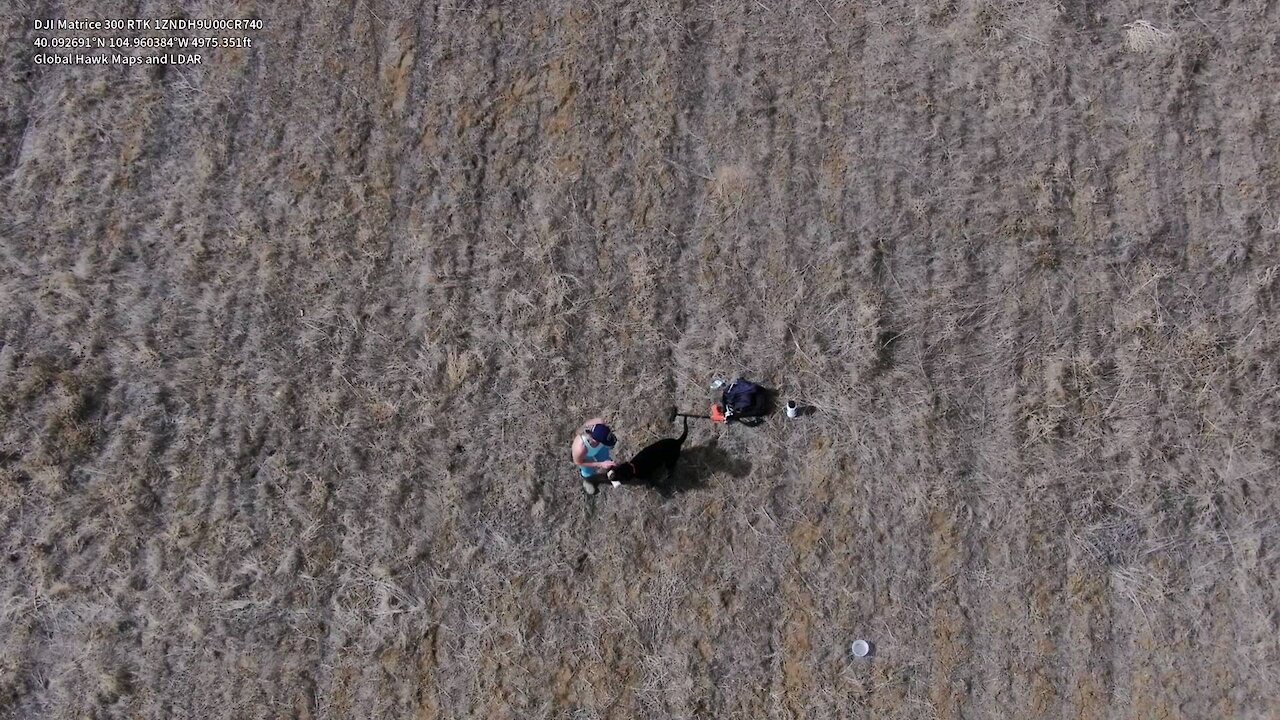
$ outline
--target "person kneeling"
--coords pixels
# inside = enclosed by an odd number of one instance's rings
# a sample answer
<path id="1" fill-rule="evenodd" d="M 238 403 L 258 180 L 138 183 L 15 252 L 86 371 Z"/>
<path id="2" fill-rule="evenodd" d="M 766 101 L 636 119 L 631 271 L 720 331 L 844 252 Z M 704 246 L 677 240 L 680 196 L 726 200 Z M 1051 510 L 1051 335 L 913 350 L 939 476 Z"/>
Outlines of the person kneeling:
<path id="1" fill-rule="evenodd" d="M 606 472 L 616 464 L 610 459 L 612 449 L 616 444 L 617 438 L 601 417 L 589 420 L 580 428 L 571 445 L 571 451 L 573 462 L 581 477 L 583 490 L 589 495 L 595 495 L 600 483 L 606 482 Z M 621 483 L 612 483 L 616 486 Z"/>

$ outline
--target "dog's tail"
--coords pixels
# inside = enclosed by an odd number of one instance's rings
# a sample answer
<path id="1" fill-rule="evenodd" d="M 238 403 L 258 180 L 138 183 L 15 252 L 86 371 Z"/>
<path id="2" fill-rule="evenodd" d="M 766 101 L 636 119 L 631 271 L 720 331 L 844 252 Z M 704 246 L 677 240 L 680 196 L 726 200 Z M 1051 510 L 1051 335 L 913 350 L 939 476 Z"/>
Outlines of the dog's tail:
<path id="1" fill-rule="evenodd" d="M 684 423 L 682 435 L 678 439 L 681 445 L 682 445 L 686 438 L 688 433 L 688 419 L 686 416 L 683 420 Z"/>

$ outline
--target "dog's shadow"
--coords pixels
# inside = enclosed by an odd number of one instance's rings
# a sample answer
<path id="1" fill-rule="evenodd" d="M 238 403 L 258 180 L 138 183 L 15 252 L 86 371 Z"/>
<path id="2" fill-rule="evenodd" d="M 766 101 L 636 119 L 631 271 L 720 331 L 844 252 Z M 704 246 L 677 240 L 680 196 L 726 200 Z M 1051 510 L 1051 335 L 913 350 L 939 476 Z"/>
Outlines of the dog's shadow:
<path id="1" fill-rule="evenodd" d="M 723 473 L 735 478 L 745 476 L 751 469 L 750 463 L 718 447 L 715 441 L 706 445 L 689 447 L 683 450 L 673 473 L 662 482 L 654 483 L 653 487 L 665 497 L 669 498 L 681 493 L 697 490 L 706 487 L 709 476 L 718 473 Z"/>

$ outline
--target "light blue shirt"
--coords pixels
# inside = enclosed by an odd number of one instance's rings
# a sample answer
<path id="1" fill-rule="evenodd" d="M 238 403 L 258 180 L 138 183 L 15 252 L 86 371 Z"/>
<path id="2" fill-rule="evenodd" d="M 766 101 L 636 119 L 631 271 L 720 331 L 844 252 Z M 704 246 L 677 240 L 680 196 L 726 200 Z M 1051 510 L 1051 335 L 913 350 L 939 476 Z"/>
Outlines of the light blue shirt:
<path id="1" fill-rule="evenodd" d="M 601 443 L 593 447 L 592 444 L 584 439 L 583 443 L 587 462 L 602 462 L 610 459 L 611 448 Z M 598 470 L 594 468 L 577 467 L 582 477 L 588 478 L 598 474 Z"/>

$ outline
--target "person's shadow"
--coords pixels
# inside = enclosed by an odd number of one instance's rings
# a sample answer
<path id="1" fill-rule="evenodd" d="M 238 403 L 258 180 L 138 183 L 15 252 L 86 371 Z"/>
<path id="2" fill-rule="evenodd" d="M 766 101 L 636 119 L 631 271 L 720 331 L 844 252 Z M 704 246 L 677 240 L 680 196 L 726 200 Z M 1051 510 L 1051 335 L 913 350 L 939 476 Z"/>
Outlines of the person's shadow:
<path id="1" fill-rule="evenodd" d="M 651 487 L 668 499 L 678 494 L 706 487 L 708 478 L 714 473 L 724 473 L 736 478 L 745 476 L 751 470 L 751 464 L 745 460 L 719 448 L 716 440 L 706 445 L 690 447 L 683 450 L 674 471 L 667 477 L 650 483 Z"/>

